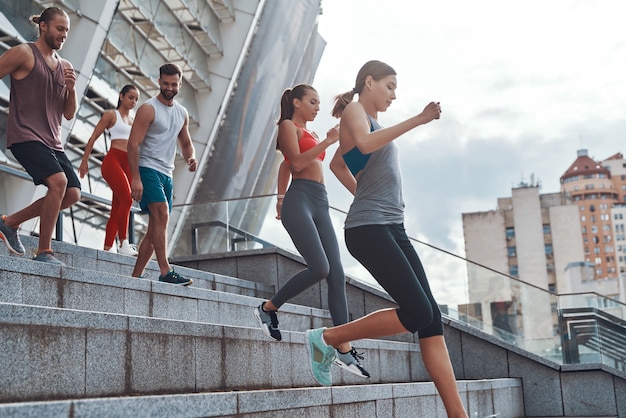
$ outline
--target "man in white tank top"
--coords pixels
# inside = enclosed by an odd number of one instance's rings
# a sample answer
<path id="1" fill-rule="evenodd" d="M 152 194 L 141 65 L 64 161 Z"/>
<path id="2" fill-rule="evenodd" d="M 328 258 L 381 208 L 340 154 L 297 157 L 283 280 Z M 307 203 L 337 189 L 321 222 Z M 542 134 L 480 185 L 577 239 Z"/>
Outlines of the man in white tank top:
<path id="1" fill-rule="evenodd" d="M 173 270 L 168 260 L 167 249 L 167 229 L 173 194 L 172 177 L 177 141 L 190 171 L 194 172 L 197 167 L 195 152 L 188 129 L 189 117 L 186 109 L 174 100 L 182 83 L 182 70 L 176 64 L 168 63 L 160 67 L 159 85 L 160 93 L 147 101 L 139 107 L 132 127 L 128 144 L 128 155 L 132 178 L 131 187 L 132 198 L 140 203 L 142 210 L 149 213 L 149 218 L 147 232 L 138 249 L 139 253 L 132 273 L 132 277 L 141 277 L 148 262 L 155 252 L 160 271 L 159 281 L 181 285 L 190 285 L 192 281 L 181 276 Z"/>

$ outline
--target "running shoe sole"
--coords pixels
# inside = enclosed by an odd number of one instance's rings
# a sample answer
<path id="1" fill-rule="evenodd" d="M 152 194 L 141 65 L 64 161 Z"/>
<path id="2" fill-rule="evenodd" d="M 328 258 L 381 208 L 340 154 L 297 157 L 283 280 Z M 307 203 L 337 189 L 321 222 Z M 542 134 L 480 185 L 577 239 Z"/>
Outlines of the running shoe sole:
<path id="1" fill-rule="evenodd" d="M 365 374 L 364 373 L 358 366 L 351 364 L 347 364 L 342 361 L 337 357 L 333 362 L 333 364 L 351 373 L 363 378 L 370 378 L 370 376 Z"/>

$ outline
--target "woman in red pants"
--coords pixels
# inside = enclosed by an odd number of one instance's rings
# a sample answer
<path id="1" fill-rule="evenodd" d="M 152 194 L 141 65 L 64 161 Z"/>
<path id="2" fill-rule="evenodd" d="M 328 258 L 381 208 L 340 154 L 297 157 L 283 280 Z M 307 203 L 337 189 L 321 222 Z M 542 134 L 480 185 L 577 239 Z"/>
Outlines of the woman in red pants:
<path id="1" fill-rule="evenodd" d="M 106 129 L 110 134 L 111 146 L 102 163 L 101 169 L 103 178 L 107 181 L 113 193 L 110 217 L 107 223 L 104 246 L 104 250 L 108 251 L 113 250 L 116 235 L 119 240 L 120 245 L 116 252 L 126 255 L 137 255 L 136 248 L 128 242 L 128 225 L 132 202 L 130 186 L 131 177 L 127 153 L 127 145 L 133 120 L 132 110 L 137 104 L 139 97 L 139 92 L 134 85 L 125 85 L 120 92 L 117 109 L 105 111 L 100 119 L 87 143 L 79 170 L 80 177 L 83 178 L 88 171 L 88 161 L 95 142 Z"/>

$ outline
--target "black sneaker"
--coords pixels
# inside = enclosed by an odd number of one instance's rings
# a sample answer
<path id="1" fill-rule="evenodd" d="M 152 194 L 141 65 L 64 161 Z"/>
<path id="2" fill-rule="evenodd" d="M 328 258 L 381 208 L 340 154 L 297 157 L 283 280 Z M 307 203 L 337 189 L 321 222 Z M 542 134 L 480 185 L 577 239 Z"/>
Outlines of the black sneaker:
<path id="1" fill-rule="evenodd" d="M 334 361 L 334 364 L 340 367 L 349 372 L 361 377 L 368 378 L 370 377 L 370 374 L 364 369 L 359 361 L 364 359 L 363 353 L 358 353 L 354 347 L 348 352 L 344 354 L 337 349 L 337 355 Z"/>
<path id="2" fill-rule="evenodd" d="M 276 311 L 267 311 L 263 310 L 264 302 L 254 310 L 254 315 L 258 322 L 264 334 L 270 338 L 277 341 L 282 341 L 282 336 L 280 331 L 278 328 L 279 321 L 278 320 Z"/>
<path id="3" fill-rule="evenodd" d="M 173 270 L 170 270 L 167 274 L 163 276 L 163 275 L 159 276 L 159 281 L 168 283 L 173 284 L 186 286 L 192 284 L 192 280 L 191 279 L 187 279 L 181 276 Z"/>

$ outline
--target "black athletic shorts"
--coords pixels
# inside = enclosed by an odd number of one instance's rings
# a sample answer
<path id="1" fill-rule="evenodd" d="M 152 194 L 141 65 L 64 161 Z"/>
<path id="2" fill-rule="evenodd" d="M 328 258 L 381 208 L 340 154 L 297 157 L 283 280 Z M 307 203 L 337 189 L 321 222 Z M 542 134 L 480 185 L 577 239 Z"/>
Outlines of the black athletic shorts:
<path id="1" fill-rule="evenodd" d="M 37 141 L 26 142 L 13 144 L 10 149 L 15 157 L 33 179 L 35 185 L 45 184 L 45 179 L 52 175 L 63 171 L 68 181 L 67 188 L 76 187 L 80 189 L 81 185 L 75 171 L 65 153 L 61 151 L 52 150 L 42 143 Z"/>

